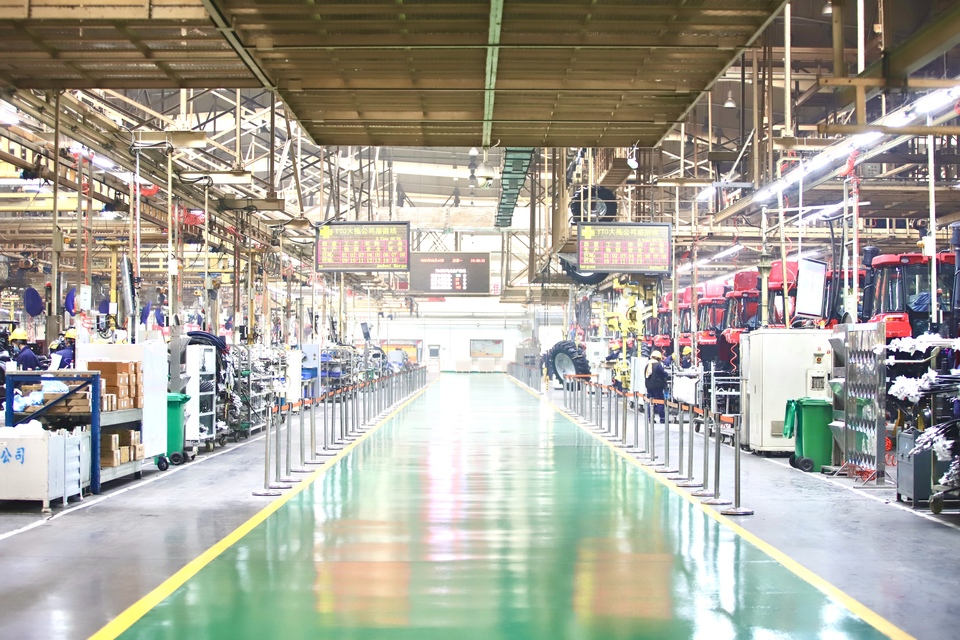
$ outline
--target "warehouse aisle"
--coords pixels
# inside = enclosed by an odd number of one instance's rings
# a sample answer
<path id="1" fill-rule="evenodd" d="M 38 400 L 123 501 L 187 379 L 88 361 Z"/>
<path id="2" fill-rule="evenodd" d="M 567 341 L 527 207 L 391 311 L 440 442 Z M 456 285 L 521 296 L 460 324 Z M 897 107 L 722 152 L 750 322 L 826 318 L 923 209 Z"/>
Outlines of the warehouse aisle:
<path id="1" fill-rule="evenodd" d="M 444 375 L 394 418 L 159 603 L 146 598 L 117 621 L 132 622 L 124 638 L 408 638 L 412 640 L 615 638 L 869 638 L 885 636 L 562 416 L 502 375 Z"/>

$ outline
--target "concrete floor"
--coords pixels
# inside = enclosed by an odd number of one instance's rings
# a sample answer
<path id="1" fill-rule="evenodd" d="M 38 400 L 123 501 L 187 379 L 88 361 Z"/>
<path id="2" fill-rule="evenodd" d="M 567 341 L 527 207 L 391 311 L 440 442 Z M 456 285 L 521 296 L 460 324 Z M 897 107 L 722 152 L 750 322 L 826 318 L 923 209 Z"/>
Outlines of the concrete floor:
<path id="1" fill-rule="evenodd" d="M 116 485 L 100 497 L 91 497 L 65 510 L 55 507 L 53 517 L 40 517 L 38 505 L 1 505 L 0 519 L 0 638 L 78 638 L 90 635 L 264 507 L 270 499 L 251 496 L 262 483 L 262 438 L 255 438 L 212 455 L 203 456 L 173 472 L 146 472 L 143 480 Z M 756 515 L 736 520 L 736 524 L 917 638 L 951 638 L 960 607 L 942 595 L 951 593 L 960 564 L 950 552 L 957 540 L 956 516 L 947 516 L 946 525 L 893 506 L 861 489 L 791 469 L 785 462 L 746 455 L 743 459 L 743 504 L 756 510 Z M 722 492 L 731 497 L 732 450 L 725 446 L 721 450 L 724 479 Z M 699 475 L 702 437 L 695 438 L 695 475 Z M 565 425 L 570 422 L 542 404 L 540 408 Z M 563 402 L 559 392 L 548 394 L 558 406 Z M 589 441 L 577 440 L 577 447 L 589 446 Z M 488 381 L 500 376 L 478 376 Z M 676 427 L 671 434 L 676 447 Z M 850 634 L 830 637 L 862 637 Z"/>

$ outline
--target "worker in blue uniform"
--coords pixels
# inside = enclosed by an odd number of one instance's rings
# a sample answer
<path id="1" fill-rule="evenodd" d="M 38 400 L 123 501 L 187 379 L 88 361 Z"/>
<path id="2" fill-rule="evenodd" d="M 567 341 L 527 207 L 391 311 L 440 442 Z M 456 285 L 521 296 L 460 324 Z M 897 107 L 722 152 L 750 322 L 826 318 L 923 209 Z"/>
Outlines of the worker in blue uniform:
<path id="1" fill-rule="evenodd" d="M 61 359 L 59 367 L 61 369 L 73 368 L 75 359 L 76 329 L 70 328 L 65 333 L 61 348 L 53 353 L 59 355 Z"/>
<path id="2" fill-rule="evenodd" d="M 39 369 L 40 364 L 38 358 L 27 344 L 28 337 L 25 330 L 18 328 L 11 333 L 10 340 L 16 354 L 17 370 L 30 371 Z"/>
<path id="3" fill-rule="evenodd" d="M 649 399 L 654 400 L 664 400 L 667 387 L 668 375 L 662 363 L 663 355 L 659 350 L 655 350 L 651 354 L 645 370 L 645 378 L 646 394 Z M 654 404 L 655 415 L 659 418 L 661 422 L 665 422 L 665 408 L 662 403 Z"/>

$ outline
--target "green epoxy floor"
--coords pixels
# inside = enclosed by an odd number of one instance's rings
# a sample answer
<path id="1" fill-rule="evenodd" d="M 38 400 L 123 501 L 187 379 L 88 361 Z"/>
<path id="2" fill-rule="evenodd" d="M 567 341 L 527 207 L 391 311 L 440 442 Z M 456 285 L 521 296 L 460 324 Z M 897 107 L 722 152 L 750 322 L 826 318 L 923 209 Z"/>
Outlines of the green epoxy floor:
<path id="1" fill-rule="evenodd" d="M 630 463 L 504 376 L 445 375 L 394 418 L 131 627 L 121 638 L 191 639 L 216 638 L 301 638 L 446 640 L 676 638 L 879 638 L 883 635 Z"/>

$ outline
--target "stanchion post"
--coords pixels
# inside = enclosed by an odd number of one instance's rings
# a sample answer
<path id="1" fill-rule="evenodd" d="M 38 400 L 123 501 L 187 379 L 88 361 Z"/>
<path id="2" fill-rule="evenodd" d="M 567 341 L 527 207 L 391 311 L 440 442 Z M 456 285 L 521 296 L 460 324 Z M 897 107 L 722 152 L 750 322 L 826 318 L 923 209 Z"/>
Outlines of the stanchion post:
<path id="1" fill-rule="evenodd" d="M 669 403 L 664 400 L 664 449 L 665 453 L 664 458 L 664 462 L 661 468 L 656 469 L 656 473 L 677 473 L 677 469 L 672 467 L 670 461 L 670 411 L 671 407 Z"/>
<path id="2" fill-rule="evenodd" d="M 689 407 L 687 424 L 688 428 L 687 470 L 686 477 L 676 486 L 687 488 L 703 487 L 702 483 L 693 480 L 694 453 L 695 414 L 696 408 L 691 405 Z"/>
<path id="3" fill-rule="evenodd" d="M 641 454 L 646 453 L 646 449 L 641 447 L 639 425 L 640 403 L 640 396 L 639 392 L 633 392 L 634 404 L 633 438 L 633 447 L 626 450 L 627 453 L 636 454 Z"/>
<path id="4" fill-rule="evenodd" d="M 677 474 L 673 476 L 669 476 L 668 479 L 678 481 L 687 479 L 683 474 L 684 464 L 683 454 L 684 452 L 684 428 L 685 424 L 684 419 L 685 412 L 688 420 L 692 420 L 692 408 L 688 405 L 678 402 L 677 407 L 678 439 L 677 464 Z"/>
<path id="5" fill-rule="evenodd" d="M 264 486 L 263 490 L 254 491 L 253 496 L 278 496 L 282 493 L 277 489 L 288 488 L 284 486 L 274 486 L 271 482 L 271 442 L 270 419 L 270 412 L 268 409 L 263 428 L 265 445 L 264 472 Z"/>
<path id="6" fill-rule="evenodd" d="M 628 448 L 627 435 L 627 420 L 629 405 L 627 392 L 621 392 L 622 402 L 622 411 L 620 425 L 621 442 L 618 446 L 624 449 Z"/>
<path id="7" fill-rule="evenodd" d="M 707 498 L 714 498 L 714 493 L 709 487 L 709 462 L 710 440 L 710 423 L 712 420 L 712 414 L 704 410 L 703 417 L 703 460 L 702 489 L 691 492 L 692 496 Z"/>
<path id="8" fill-rule="evenodd" d="M 703 501 L 704 504 L 713 505 L 728 505 L 732 502 L 721 498 L 720 478 L 721 474 L 720 466 L 721 456 L 720 450 L 721 446 L 721 435 L 723 416 L 718 420 L 715 416 L 714 449 L 715 454 L 714 463 L 714 472 L 713 497 Z"/>
<path id="9" fill-rule="evenodd" d="M 285 449 L 284 455 L 285 459 L 284 476 L 278 476 L 278 482 L 289 483 L 301 482 L 300 478 L 292 477 L 292 427 L 290 424 L 291 413 L 288 409 L 284 418 L 284 407 L 289 407 L 292 405 L 283 405 L 282 402 L 278 408 L 280 419 L 286 428 Z M 281 455 L 278 449 L 277 455 L 278 467 L 278 475 L 279 470 Z M 277 440 L 278 446 L 280 438 L 278 430 Z"/>
<path id="10" fill-rule="evenodd" d="M 741 506 L 741 418 L 742 417 L 736 415 L 734 425 L 734 499 L 732 508 L 721 510 L 722 515 L 737 516 L 753 515 L 755 511 Z"/>

